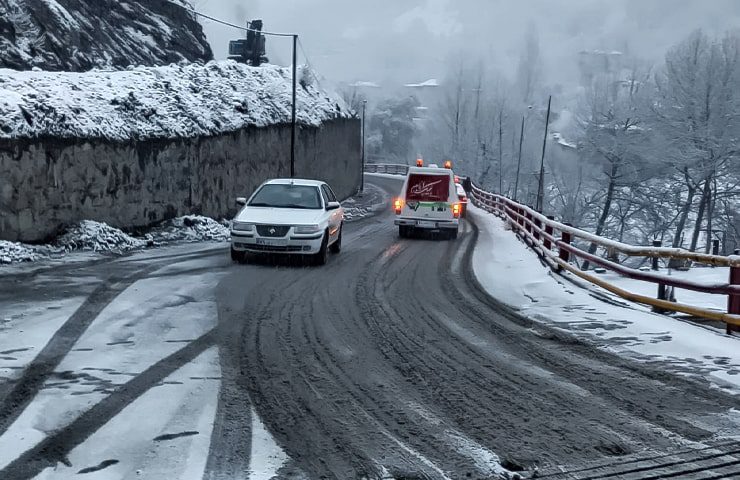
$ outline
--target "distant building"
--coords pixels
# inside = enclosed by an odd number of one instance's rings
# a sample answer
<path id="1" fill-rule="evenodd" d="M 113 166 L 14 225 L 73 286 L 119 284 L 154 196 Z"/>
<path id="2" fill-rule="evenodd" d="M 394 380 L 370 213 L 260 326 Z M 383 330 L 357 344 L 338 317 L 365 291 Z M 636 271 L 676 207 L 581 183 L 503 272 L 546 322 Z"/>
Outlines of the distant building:
<path id="1" fill-rule="evenodd" d="M 368 81 L 357 81 L 348 85 L 351 87 L 364 89 L 366 88 L 377 89 L 382 87 L 378 84 L 374 82 Z"/>
<path id="2" fill-rule="evenodd" d="M 435 79 L 430 79 L 420 83 L 411 83 L 403 85 L 408 88 L 421 89 L 426 89 L 439 87 L 439 82 Z"/>
<path id="3" fill-rule="evenodd" d="M 587 86 L 591 84 L 594 78 L 598 75 L 605 75 L 609 74 L 617 76 L 621 75 L 625 65 L 625 57 L 623 53 L 619 51 L 587 50 L 579 52 L 579 58 L 578 62 L 582 85 Z"/>
<path id="4" fill-rule="evenodd" d="M 412 91 L 412 95 L 416 97 L 420 102 L 421 106 L 417 108 L 417 116 L 422 119 L 425 119 L 430 105 L 434 105 L 437 101 L 439 82 L 433 78 L 420 83 L 412 83 L 404 84 L 404 87 Z"/>

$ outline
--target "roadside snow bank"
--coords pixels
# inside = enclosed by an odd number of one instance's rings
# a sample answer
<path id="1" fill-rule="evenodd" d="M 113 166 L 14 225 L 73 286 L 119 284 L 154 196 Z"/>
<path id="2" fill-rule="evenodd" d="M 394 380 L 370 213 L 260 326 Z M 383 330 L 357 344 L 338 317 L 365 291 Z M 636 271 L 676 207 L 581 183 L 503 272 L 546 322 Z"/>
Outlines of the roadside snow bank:
<path id="1" fill-rule="evenodd" d="M 344 211 L 344 217 L 346 222 L 350 222 L 371 216 L 375 214 L 386 206 L 388 202 L 387 196 L 383 190 L 376 186 L 369 183 L 365 185 L 365 191 L 362 196 L 356 195 L 345 200 L 342 204 Z"/>
<path id="2" fill-rule="evenodd" d="M 479 236 L 473 258 L 473 268 L 475 276 L 488 293 L 528 318 L 566 330 L 603 348 L 647 362 L 654 363 L 678 373 L 699 376 L 735 393 L 740 393 L 740 336 L 730 337 L 713 327 L 706 327 L 664 315 L 654 314 L 647 307 L 630 303 L 567 274 L 568 281 L 540 263 L 536 254 L 525 246 L 505 225 L 500 219 L 470 204 L 468 214 L 479 228 Z"/>
<path id="3" fill-rule="evenodd" d="M 121 254 L 135 250 L 178 242 L 226 241 L 230 239 L 230 222 L 225 220 L 219 222 L 211 218 L 197 215 L 187 215 L 166 221 L 139 237 L 130 235 L 105 223 L 88 220 L 83 221 L 66 229 L 53 243 L 46 245 L 34 245 L 0 240 L 0 265 L 34 261 L 60 256 L 77 251 L 88 251 L 100 253 L 114 253 Z"/>
<path id="4" fill-rule="evenodd" d="M 67 229 L 65 233 L 58 238 L 53 245 L 66 252 L 80 250 L 84 251 L 107 252 L 124 252 L 145 247 L 147 244 L 146 240 L 138 239 L 128 235 L 119 229 L 110 226 L 105 223 L 88 220 L 84 220 L 77 224 Z"/>
<path id="5" fill-rule="evenodd" d="M 214 62 L 204 65 L 196 64 L 133 68 L 127 71 L 93 70 L 85 73 L 0 70 L 0 138 L 34 138 L 42 136 L 65 138 L 88 138 L 120 141 L 154 138 L 185 138 L 220 134 L 251 126 L 260 127 L 291 122 L 291 69 L 269 65 L 253 67 L 231 61 Z M 297 117 L 300 124 L 317 126 L 330 119 L 350 117 L 350 110 L 339 96 L 328 93 L 302 80 L 297 92 Z M 302 79 L 311 77 L 300 73 Z"/>
<path id="6" fill-rule="evenodd" d="M 197 215 L 189 215 L 172 219 L 153 229 L 148 235 L 156 244 L 165 243 L 176 241 L 195 242 L 200 241 L 225 241 L 230 239 L 229 221 L 225 221 L 219 222 L 211 218 Z"/>
<path id="7" fill-rule="evenodd" d="M 33 246 L 24 244 L 2 240 L 0 240 L 0 264 L 5 264 L 34 261 L 44 256 L 38 253 L 37 249 Z"/>

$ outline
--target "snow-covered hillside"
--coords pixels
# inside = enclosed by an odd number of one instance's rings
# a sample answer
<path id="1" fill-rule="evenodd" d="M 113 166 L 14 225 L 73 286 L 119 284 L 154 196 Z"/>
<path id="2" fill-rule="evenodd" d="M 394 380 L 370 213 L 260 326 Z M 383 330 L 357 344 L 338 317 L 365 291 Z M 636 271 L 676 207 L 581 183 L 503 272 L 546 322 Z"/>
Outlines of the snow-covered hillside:
<path id="1" fill-rule="evenodd" d="M 183 1 L 159 0 L 0 0 L 0 67 L 27 70 L 36 67 L 46 70 L 85 71 L 95 67 L 123 68 L 132 65 L 164 65 L 184 60 L 207 62 L 214 57 L 199 23 L 183 6 Z"/>
<path id="2" fill-rule="evenodd" d="M 188 137 L 219 134 L 250 126 L 258 127 L 289 122 L 291 113 L 291 69 L 267 65 L 256 68 L 230 61 L 205 64 L 173 65 L 161 67 L 138 67 L 122 71 L 95 70 L 83 73 L 0 70 L 0 138 L 31 138 L 49 136 L 60 138 L 91 138 L 126 141 L 131 139 Z M 304 81 L 298 87 L 298 122 L 315 127 L 325 120 L 351 115 L 349 110 L 338 95 L 327 93 Z"/>

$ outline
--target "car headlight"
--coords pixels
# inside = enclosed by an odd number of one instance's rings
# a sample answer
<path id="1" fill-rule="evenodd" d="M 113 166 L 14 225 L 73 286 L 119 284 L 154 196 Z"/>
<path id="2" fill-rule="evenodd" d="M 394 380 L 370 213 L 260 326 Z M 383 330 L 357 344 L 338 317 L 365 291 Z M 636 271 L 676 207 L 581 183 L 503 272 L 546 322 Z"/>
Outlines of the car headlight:
<path id="1" fill-rule="evenodd" d="M 298 225 L 300 226 L 295 226 L 294 232 L 297 234 L 308 234 L 317 233 L 321 230 L 320 229 L 319 225 Z"/>
<path id="2" fill-rule="evenodd" d="M 232 230 L 237 231 L 246 231 L 246 232 L 255 230 L 254 229 L 255 225 L 251 223 L 242 222 L 238 222 L 234 221 L 232 226 Z"/>

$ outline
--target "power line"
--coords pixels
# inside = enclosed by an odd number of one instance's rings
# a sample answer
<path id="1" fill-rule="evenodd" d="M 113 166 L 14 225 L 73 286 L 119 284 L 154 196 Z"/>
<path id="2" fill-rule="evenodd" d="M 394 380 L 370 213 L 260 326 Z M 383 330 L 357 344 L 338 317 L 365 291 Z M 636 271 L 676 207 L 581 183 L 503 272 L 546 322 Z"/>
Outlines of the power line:
<path id="1" fill-rule="evenodd" d="M 186 6 L 179 4 L 175 3 L 175 4 L 196 15 L 233 28 L 239 29 L 245 31 L 250 31 L 260 33 L 264 35 L 274 36 L 281 37 L 292 37 L 296 35 L 294 34 L 280 33 L 257 30 L 242 26 L 236 25 L 202 13 L 196 10 Z"/>
<path id="2" fill-rule="evenodd" d="M 319 88 L 323 89 L 322 84 L 321 86 L 321 81 L 315 72 L 307 54 L 299 37 L 298 40 L 298 44 L 301 51 L 305 59 L 307 67 L 308 67 L 309 71 L 316 81 L 319 87 Z"/>

